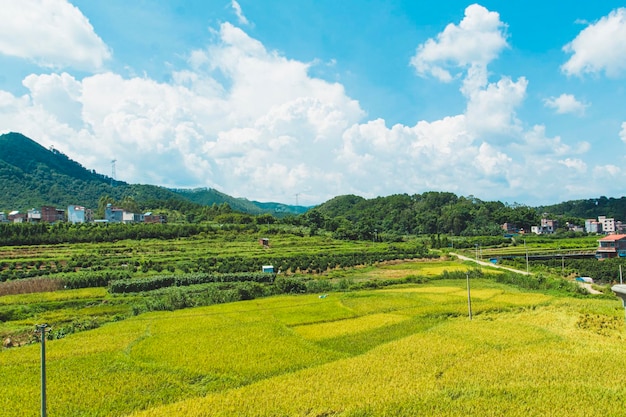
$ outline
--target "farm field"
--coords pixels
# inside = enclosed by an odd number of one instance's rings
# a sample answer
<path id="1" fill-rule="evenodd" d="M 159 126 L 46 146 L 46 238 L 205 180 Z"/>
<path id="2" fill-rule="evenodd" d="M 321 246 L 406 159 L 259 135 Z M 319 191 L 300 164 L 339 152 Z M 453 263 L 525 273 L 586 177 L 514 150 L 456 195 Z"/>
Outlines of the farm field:
<path id="1" fill-rule="evenodd" d="M 526 291 L 486 279 L 471 279 L 473 320 L 468 320 L 466 280 L 433 280 L 425 283 L 389 286 L 382 289 L 327 293 L 322 299 L 318 294 L 284 295 L 175 311 L 147 313 L 47 342 L 48 416 L 305 416 L 524 415 L 604 416 L 622 414 L 626 383 L 623 343 L 626 336 L 623 309 L 618 299 Z M 39 416 L 39 344 L 0 351 L 0 408 L 3 416 Z M 344 272 L 357 282 L 360 275 L 391 279 L 413 274 L 441 274 L 441 270 L 472 268 L 460 262 L 441 263 L 418 261 L 358 269 Z M 0 303 L 17 303 L 34 294 L 0 297 Z M 101 289 L 88 289 L 74 295 L 91 298 Z"/>

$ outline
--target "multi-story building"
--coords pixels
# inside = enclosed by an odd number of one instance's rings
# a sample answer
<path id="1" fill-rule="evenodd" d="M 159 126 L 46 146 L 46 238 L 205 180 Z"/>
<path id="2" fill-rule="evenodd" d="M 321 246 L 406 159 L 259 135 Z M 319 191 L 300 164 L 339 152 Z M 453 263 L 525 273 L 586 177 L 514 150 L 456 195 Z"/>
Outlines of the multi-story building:
<path id="1" fill-rule="evenodd" d="M 599 245 L 596 251 L 596 256 L 598 259 L 602 259 L 618 257 L 626 257 L 626 235 L 622 235 L 612 234 L 598 240 Z"/>
<path id="2" fill-rule="evenodd" d="M 42 220 L 42 215 L 41 211 L 34 208 L 33 208 L 27 211 L 27 221 L 30 222 L 34 223 L 39 222 Z"/>
<path id="3" fill-rule="evenodd" d="M 105 221 L 107 221 L 110 223 L 121 223 L 123 220 L 123 209 L 113 207 L 110 203 L 106 205 L 105 212 Z"/>
<path id="4" fill-rule="evenodd" d="M 558 226 L 558 221 L 544 218 L 541 218 L 541 226 L 531 226 L 531 232 L 537 234 L 550 234 L 555 233 Z"/>
<path id="5" fill-rule="evenodd" d="M 586 220 L 585 221 L 585 231 L 588 233 L 602 233 L 603 229 L 602 228 L 602 223 L 594 219 L 588 219 Z"/>
<path id="6" fill-rule="evenodd" d="M 58 209 L 52 206 L 42 206 L 41 211 L 41 220 L 48 223 L 54 223 L 60 221 L 64 221 L 65 217 L 65 210 Z"/>
<path id="7" fill-rule="evenodd" d="M 608 234 L 615 233 L 616 229 L 615 219 L 613 218 L 608 218 L 605 216 L 598 216 L 598 221 L 603 224 L 602 225 L 602 229 L 604 233 Z"/>
<path id="8" fill-rule="evenodd" d="M 84 223 L 86 220 L 86 211 L 84 207 L 76 205 L 69 205 L 67 210 L 68 216 L 68 222 L 73 224 L 78 223 Z"/>

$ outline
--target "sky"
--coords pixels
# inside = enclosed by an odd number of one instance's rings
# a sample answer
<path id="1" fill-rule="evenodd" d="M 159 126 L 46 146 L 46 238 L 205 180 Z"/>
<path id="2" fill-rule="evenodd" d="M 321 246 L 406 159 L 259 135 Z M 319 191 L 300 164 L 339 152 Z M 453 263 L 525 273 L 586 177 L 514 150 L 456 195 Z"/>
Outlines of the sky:
<path id="1" fill-rule="evenodd" d="M 209 187 L 239 198 L 314 206 L 339 195 L 354 194 L 368 198 L 402 193 L 419 194 L 429 191 L 443 191 L 490 201 L 537 206 L 571 200 L 624 195 L 626 147 L 626 9 L 621 1 L 541 1 L 425 2 L 410 0 L 134 0 L 0 0 L 0 133 L 20 132 L 48 148 L 52 146 L 88 168 L 126 182 L 181 188 Z"/>

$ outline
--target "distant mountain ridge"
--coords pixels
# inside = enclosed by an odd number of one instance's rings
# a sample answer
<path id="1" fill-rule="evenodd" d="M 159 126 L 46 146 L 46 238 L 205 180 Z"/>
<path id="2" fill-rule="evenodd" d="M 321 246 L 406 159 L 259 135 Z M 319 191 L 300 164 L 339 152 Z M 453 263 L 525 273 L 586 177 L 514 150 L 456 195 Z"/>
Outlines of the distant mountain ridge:
<path id="1" fill-rule="evenodd" d="M 264 203 L 233 197 L 210 188 L 187 189 L 171 189 L 153 185 L 129 184 L 98 173 L 94 170 L 89 170 L 56 149 L 47 149 L 31 139 L 19 133 L 0 134 L 0 211 L 24 210 L 48 205 L 64 208 L 73 203 L 95 209 L 102 197 L 109 197 L 119 202 L 129 196 L 140 205 L 156 208 L 164 202 L 178 202 L 200 206 L 207 206 L 228 204 L 232 210 L 253 215 L 267 213 L 278 216 L 289 214 L 303 214 L 312 207 L 294 206 L 278 203 Z M 331 219 L 337 217 L 353 222 L 358 221 L 374 224 L 377 217 L 385 218 L 384 229 L 395 229 L 406 232 L 417 228 L 417 224 L 435 224 L 451 216 L 445 211 L 440 213 L 441 207 L 448 206 L 453 207 L 460 201 L 468 212 L 462 215 L 456 214 L 450 218 L 458 223 L 460 216 L 465 224 L 473 215 L 470 202 L 486 203 L 493 212 L 507 208 L 505 204 L 498 202 L 481 202 L 477 199 L 459 198 L 451 193 L 426 192 L 411 196 L 404 194 L 368 199 L 353 195 L 337 196 L 318 206 L 318 211 Z M 601 215 L 626 222 L 626 197 L 615 198 L 600 197 L 583 200 L 575 200 L 547 206 L 526 207 L 537 215 L 544 213 L 554 216 L 569 216 L 579 218 L 596 218 Z M 500 216 L 502 221 L 513 221 L 509 216 Z M 434 226 L 430 230 L 438 229 Z"/>
<path id="2" fill-rule="evenodd" d="M 215 190 L 206 188 L 192 190 L 170 189 L 160 186 L 137 184 L 129 184 L 98 173 L 94 170 L 89 170 L 56 149 L 47 149 L 35 141 L 19 133 L 12 132 L 0 135 L 0 211 L 23 210 L 49 205 L 62 208 L 75 203 L 95 210 L 101 197 L 109 197 L 119 201 L 130 196 L 140 205 L 150 203 L 154 204 L 159 201 L 176 200 L 209 206 L 227 203 L 233 210 L 250 214 L 298 214 L 304 212 L 309 208 L 285 205 L 278 203 L 261 203 L 233 197 Z"/>

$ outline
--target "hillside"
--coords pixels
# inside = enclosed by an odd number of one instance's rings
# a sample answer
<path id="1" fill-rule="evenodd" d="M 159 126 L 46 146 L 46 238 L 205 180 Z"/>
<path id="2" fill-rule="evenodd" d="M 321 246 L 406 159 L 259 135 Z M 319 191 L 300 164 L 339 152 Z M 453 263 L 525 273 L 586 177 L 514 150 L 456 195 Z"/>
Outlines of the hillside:
<path id="1" fill-rule="evenodd" d="M 235 211 L 252 214 L 270 213 L 279 217 L 290 214 L 302 214 L 310 208 L 299 206 L 291 206 L 279 203 L 265 203 L 253 201 L 241 198 L 234 198 L 211 188 L 198 188 L 196 189 L 173 189 L 172 191 L 181 196 L 188 201 L 205 206 L 210 206 L 214 204 L 220 205 L 226 203 Z"/>
<path id="2" fill-rule="evenodd" d="M 100 198 L 105 197 L 119 201 L 130 197 L 142 208 L 156 209 L 163 206 L 172 207 L 172 201 L 204 206 L 228 204 L 233 210 L 251 214 L 272 213 L 298 213 L 304 210 L 274 203 L 257 203 L 235 198 L 211 189 L 183 190 L 171 190 L 160 186 L 125 183 L 87 169 L 58 150 L 45 148 L 31 139 L 19 133 L 0 134 L 0 211 L 24 210 L 45 205 L 51 205 L 61 208 L 71 204 L 81 205 L 88 208 L 97 209 Z M 187 209 L 194 206 L 184 205 Z"/>

